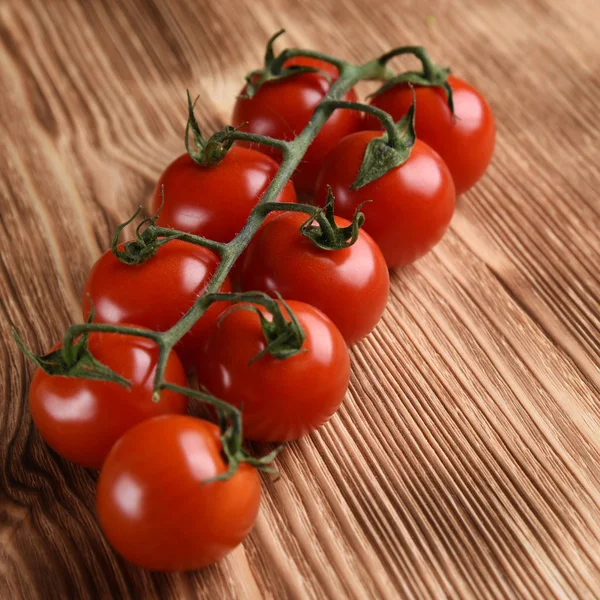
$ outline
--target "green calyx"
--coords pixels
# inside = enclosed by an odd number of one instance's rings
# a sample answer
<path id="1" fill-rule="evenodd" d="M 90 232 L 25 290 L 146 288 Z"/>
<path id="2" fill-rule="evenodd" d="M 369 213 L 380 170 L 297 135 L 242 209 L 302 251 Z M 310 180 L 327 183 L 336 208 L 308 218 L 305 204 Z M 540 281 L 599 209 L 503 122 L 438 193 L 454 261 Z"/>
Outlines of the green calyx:
<path id="1" fill-rule="evenodd" d="M 223 313 L 219 320 L 219 324 L 230 314 L 237 310 L 248 310 L 256 313 L 260 320 L 262 329 L 267 343 L 264 349 L 251 359 L 250 364 L 268 354 L 278 359 L 285 359 L 305 351 L 302 347 L 305 340 L 305 333 L 301 325 L 287 303 L 278 294 L 278 301 L 263 292 L 247 292 L 236 294 L 210 294 L 207 298 L 208 303 L 220 300 L 227 300 L 237 303 L 245 303 L 235 305 Z M 272 318 L 268 319 L 260 309 L 254 305 L 259 305 L 265 308 Z M 282 310 L 282 305 L 287 314 L 287 319 Z"/>
<path id="2" fill-rule="evenodd" d="M 273 46 L 276 39 L 286 32 L 282 29 L 273 35 L 268 41 L 266 48 L 263 68 L 251 72 L 246 75 L 246 87 L 245 91 L 239 98 L 252 98 L 263 84 L 269 81 L 284 79 L 304 73 L 321 73 L 328 81 L 332 81 L 330 75 L 319 69 L 313 67 L 297 65 L 283 66 L 287 55 L 283 53 L 278 56 L 275 55 Z"/>
<path id="3" fill-rule="evenodd" d="M 371 140 L 367 146 L 361 166 L 355 180 L 351 186 L 351 190 L 358 190 L 384 175 L 389 171 L 403 164 L 409 159 L 416 140 L 415 123 L 416 106 L 414 88 L 413 92 L 413 101 L 407 114 L 394 125 L 394 134 L 393 138 L 387 130 L 381 137 Z"/>
<path id="4" fill-rule="evenodd" d="M 194 108 L 196 100 L 193 103 L 188 89 L 187 91 L 188 111 L 188 119 L 185 132 L 185 141 L 186 149 L 190 157 L 199 165 L 203 167 L 211 167 L 220 163 L 227 154 L 234 142 L 228 135 L 232 131 L 236 130 L 228 125 L 222 130 L 217 132 L 207 140 L 203 136 L 201 132 L 194 113 Z M 195 144 L 193 146 L 190 141 L 190 130 Z"/>
<path id="5" fill-rule="evenodd" d="M 261 311 L 257 311 L 261 322 L 261 326 L 267 342 L 266 347 L 259 353 L 251 359 L 251 363 L 256 361 L 268 354 L 278 359 L 286 359 L 304 351 L 302 347 L 305 340 L 305 332 L 296 317 L 287 304 L 280 296 L 279 299 L 286 311 L 289 321 L 284 315 L 279 304 L 266 296 L 267 301 L 261 301 L 272 316 L 272 320 L 268 320 Z"/>
<path id="6" fill-rule="evenodd" d="M 410 84 L 428 87 L 439 87 L 444 90 L 451 113 L 454 115 L 453 93 L 447 79 L 451 72 L 450 68 L 434 64 L 425 49 L 420 46 L 408 46 L 397 48 L 382 56 L 379 60 L 381 64 L 385 64 L 394 57 L 403 54 L 411 54 L 417 57 L 422 63 L 422 70 L 418 71 L 408 71 L 390 79 L 371 96 L 374 97 L 383 93 L 393 87 L 400 84 Z"/>
<path id="7" fill-rule="evenodd" d="M 245 449 L 241 448 L 235 453 L 230 450 L 231 443 L 234 439 L 233 434 L 227 430 L 221 437 L 223 451 L 227 459 L 228 469 L 226 472 L 204 481 L 204 484 L 221 481 L 226 481 L 232 477 L 237 471 L 241 463 L 246 463 L 254 467 L 258 470 L 264 472 L 279 475 L 277 470 L 270 465 L 283 448 L 283 444 L 279 446 L 274 450 L 266 455 L 259 457 L 254 457 L 248 453 Z"/>
<path id="8" fill-rule="evenodd" d="M 123 263 L 129 265 L 138 265 L 142 264 L 154 256 L 159 248 L 173 240 L 179 240 L 208 248 L 221 255 L 226 251 L 226 244 L 188 233 L 170 228 L 157 226 L 157 220 L 164 205 L 165 199 L 164 185 L 161 189 L 162 197 L 161 205 L 153 216 L 144 218 L 136 228 L 135 239 L 125 243 L 123 249 L 119 249 L 119 237 L 124 228 L 136 219 L 142 209 L 142 205 L 138 208 L 132 217 L 117 227 L 111 245 L 112 253 Z"/>
<path id="9" fill-rule="evenodd" d="M 155 255 L 159 247 L 177 236 L 177 234 L 170 236 L 160 238 L 156 226 L 156 221 L 164 203 L 164 188 L 163 191 L 163 201 L 160 208 L 154 216 L 144 218 L 139 224 L 136 229 L 135 236 L 135 240 L 129 241 L 125 243 L 123 249 L 119 249 L 119 237 L 124 228 L 136 219 L 143 207 L 140 205 L 131 218 L 118 226 L 113 237 L 111 248 L 114 255 L 123 263 L 129 265 L 138 265 L 143 263 Z"/>
<path id="10" fill-rule="evenodd" d="M 73 341 L 65 341 L 62 347 L 44 355 L 35 355 L 24 344 L 17 332 L 13 327 L 12 335 L 23 354 L 48 375 L 99 380 L 118 384 L 126 388 L 130 388 L 131 382 L 116 373 L 95 358 L 88 349 L 88 333 L 83 334 Z M 92 323 L 95 313 L 93 306 L 87 323 Z"/>
<path id="11" fill-rule="evenodd" d="M 266 455 L 259 457 L 254 457 L 247 452 L 242 446 L 243 440 L 241 420 L 241 416 L 238 412 L 240 421 L 237 427 L 232 419 L 228 425 L 228 417 L 218 410 L 221 433 L 221 440 L 224 453 L 227 459 L 228 467 L 228 471 L 203 482 L 208 483 L 218 481 L 225 481 L 231 478 L 237 471 L 241 463 L 246 463 L 263 472 L 277 474 L 279 472 L 270 465 L 284 446 L 280 445 L 271 452 Z"/>
<path id="12" fill-rule="evenodd" d="M 365 216 L 360 210 L 365 203 L 361 204 L 355 211 L 351 224 L 345 227 L 339 227 L 335 220 L 334 204 L 335 200 L 331 187 L 328 185 L 328 193 L 325 207 L 317 209 L 300 227 L 300 233 L 307 238 L 320 249 L 332 251 L 339 250 L 350 247 L 357 241 L 360 230 L 365 220 Z"/>

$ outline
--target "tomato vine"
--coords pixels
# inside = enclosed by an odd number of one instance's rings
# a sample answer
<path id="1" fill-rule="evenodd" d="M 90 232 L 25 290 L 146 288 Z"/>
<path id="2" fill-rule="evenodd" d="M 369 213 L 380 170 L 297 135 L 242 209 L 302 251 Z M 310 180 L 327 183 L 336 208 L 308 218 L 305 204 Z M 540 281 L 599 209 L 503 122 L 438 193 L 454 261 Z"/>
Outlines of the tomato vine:
<path id="1" fill-rule="evenodd" d="M 301 232 L 320 248 L 333 251 L 353 244 L 364 219 L 359 207 L 350 226 L 338 229 L 333 219 L 333 196 L 324 209 L 306 204 L 275 201 L 298 166 L 310 145 L 334 111 L 341 108 L 361 111 L 379 119 L 386 133 L 373 141 L 365 153 L 364 161 L 354 185 L 358 188 L 368 184 L 407 159 L 414 143 L 414 110 L 397 124 L 387 112 L 370 105 L 341 99 L 360 80 L 398 81 L 385 65 L 394 56 L 408 52 L 415 54 L 423 61 L 424 74 L 411 74 L 405 81 L 447 87 L 445 83 L 446 70 L 435 67 L 421 50 L 413 48 L 398 48 L 364 64 L 353 64 L 317 51 L 292 48 L 275 55 L 272 42 L 283 32 L 279 32 L 268 41 L 264 69 L 248 74 L 248 94 L 252 94 L 265 82 L 319 70 L 308 67 L 285 66 L 286 61 L 295 57 L 313 58 L 332 65 L 339 73 L 325 97 L 316 108 L 308 124 L 293 140 L 287 141 L 252 133 L 228 126 L 205 139 L 202 135 L 194 115 L 194 105 L 188 91 L 188 120 L 186 130 L 186 148 L 194 161 L 208 168 L 223 159 L 235 141 L 264 145 L 280 150 L 282 158 L 279 170 L 251 213 L 245 225 L 235 238 L 226 243 L 156 225 L 158 214 L 143 219 L 136 229 L 135 240 L 127 242 L 121 250 L 117 242 L 122 229 L 138 216 L 141 208 L 128 220 L 117 228 L 112 245 L 115 256 L 128 265 L 136 265 L 152 258 L 159 247 L 175 239 L 206 247 L 220 255 L 220 263 L 203 293 L 177 323 L 163 333 L 136 327 L 91 322 L 69 326 L 62 342 L 61 358 L 33 357 L 14 333 L 20 346 L 43 370 L 73 377 L 91 377 L 125 385 L 129 383 L 87 355 L 85 341 L 91 332 L 117 333 L 148 338 L 156 344 L 159 352 L 155 374 L 153 400 L 158 401 L 163 390 L 180 393 L 213 405 L 219 414 L 224 451 L 229 461 L 229 471 L 219 478 L 224 479 L 232 475 L 241 461 L 266 470 L 274 454 L 254 459 L 242 449 L 242 422 L 240 410 L 206 392 L 178 386 L 166 381 L 164 375 L 168 357 L 174 347 L 202 316 L 212 303 L 218 301 L 262 303 L 273 316 L 272 322 L 260 317 L 268 344 L 264 351 L 283 359 L 299 351 L 303 338 L 302 331 L 292 312 L 286 317 L 277 307 L 277 303 L 254 293 L 229 294 L 218 293 L 229 272 L 271 212 L 295 211 L 308 214 Z M 72 368 L 83 356 L 86 361 L 85 370 Z"/>

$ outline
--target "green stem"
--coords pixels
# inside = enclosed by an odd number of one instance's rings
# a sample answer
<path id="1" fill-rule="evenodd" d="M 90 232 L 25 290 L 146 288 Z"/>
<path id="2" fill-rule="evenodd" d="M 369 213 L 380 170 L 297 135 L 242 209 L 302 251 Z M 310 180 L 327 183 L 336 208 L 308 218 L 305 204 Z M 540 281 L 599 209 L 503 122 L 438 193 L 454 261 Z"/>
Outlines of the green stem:
<path id="1" fill-rule="evenodd" d="M 280 54 L 271 64 L 271 70 L 277 73 L 282 68 L 284 63 L 288 60 L 295 57 L 301 57 L 314 58 L 333 65 L 337 68 L 340 74 L 350 66 L 347 62 L 339 58 L 322 53 L 318 51 L 314 51 L 305 49 L 294 48 L 283 50 Z"/>
<path id="2" fill-rule="evenodd" d="M 162 227 L 158 227 L 154 226 L 154 231 L 157 236 L 166 238 L 177 239 L 208 248 L 216 252 L 220 255 L 224 252 L 226 245 L 225 243 L 219 242 L 203 237 L 184 232 L 177 231 L 176 234 L 173 229 Z"/>
<path id="3" fill-rule="evenodd" d="M 237 408 L 207 393 L 201 391 L 186 387 L 179 386 L 175 384 L 165 382 L 161 384 L 162 389 L 199 399 L 214 406 L 218 409 L 226 413 L 228 413 L 233 422 L 241 422 L 241 413 Z M 241 431 L 241 425 L 235 425 L 239 427 Z"/>
<path id="4" fill-rule="evenodd" d="M 378 60 L 384 65 L 393 58 L 400 55 L 411 54 L 418 58 L 422 65 L 424 74 L 426 78 L 430 78 L 434 72 L 436 67 L 423 46 L 405 46 L 403 47 L 396 48 L 381 56 Z"/>
<path id="5" fill-rule="evenodd" d="M 281 151 L 285 158 L 289 153 L 289 144 L 287 141 L 252 133 L 236 130 L 228 133 L 227 137 L 232 140 L 258 144 L 272 147 Z"/>
<path id="6" fill-rule="evenodd" d="M 388 134 L 388 142 L 390 146 L 397 147 L 402 144 L 402 142 L 394 121 L 390 114 L 374 106 L 360 103 L 359 102 L 341 101 L 325 101 L 323 104 L 329 105 L 335 108 L 343 108 L 355 110 L 369 114 L 378 118 Z"/>
<path id="7" fill-rule="evenodd" d="M 162 342 L 162 337 L 161 333 L 150 330 L 127 326 L 99 323 L 87 323 L 83 324 L 78 324 L 70 326 L 67 330 L 64 337 L 62 347 L 66 363 L 71 364 L 75 358 L 74 354 L 75 348 L 74 342 L 76 338 L 86 333 L 96 332 L 101 333 L 116 333 L 142 337 L 152 339 L 160 346 Z"/>
<path id="8" fill-rule="evenodd" d="M 254 210 L 260 213 L 263 217 L 272 212 L 299 212 L 307 214 L 313 214 L 317 212 L 318 208 L 312 205 L 300 203 L 267 202 L 258 204 Z"/>
<path id="9" fill-rule="evenodd" d="M 229 465 L 229 470 L 221 476 L 214 478 L 214 480 L 223 480 L 227 479 L 233 475 L 237 469 L 239 462 L 251 462 L 254 459 L 246 460 L 247 457 L 242 448 L 243 434 L 241 412 L 235 407 L 205 392 L 165 382 L 160 384 L 160 388 L 194 398 L 214 406 L 219 414 L 219 420 L 222 425 L 222 434 L 221 438 L 224 452 L 227 456 Z M 259 468 L 266 460 L 255 459 Z M 226 419 L 228 416 L 231 423 L 230 427 L 227 426 Z"/>

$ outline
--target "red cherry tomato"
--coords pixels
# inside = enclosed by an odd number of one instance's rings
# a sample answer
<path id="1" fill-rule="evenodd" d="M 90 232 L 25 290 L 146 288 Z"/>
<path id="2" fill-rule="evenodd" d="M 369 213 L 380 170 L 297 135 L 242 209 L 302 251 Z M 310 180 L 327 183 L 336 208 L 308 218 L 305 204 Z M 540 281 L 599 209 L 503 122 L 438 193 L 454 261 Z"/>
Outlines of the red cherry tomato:
<path id="1" fill-rule="evenodd" d="M 285 140 L 293 140 L 308 123 L 315 109 L 328 93 L 331 84 L 324 75 L 317 73 L 305 73 L 263 84 L 252 98 L 238 98 L 233 113 L 233 124 L 237 126 L 249 122 L 242 130 Z M 324 125 L 304 156 L 301 164 L 294 174 L 293 181 L 298 192 L 312 194 L 322 160 L 341 138 L 360 129 L 362 121 L 361 113 L 349 110 L 336 110 Z M 312 58 L 297 57 L 286 62 L 285 66 L 296 65 L 315 67 L 324 71 L 334 80 L 338 77 L 337 69 L 328 63 Z M 256 147 L 279 159 L 281 153 L 265 146 Z M 342 99 L 349 101 L 357 101 L 357 96 L 353 88 Z"/>
<path id="2" fill-rule="evenodd" d="M 305 332 L 304 351 L 284 359 L 276 358 L 267 354 L 253 362 L 249 362 L 266 347 L 266 343 L 258 315 L 247 310 L 237 310 L 225 316 L 218 327 L 214 328 L 199 356 L 198 367 L 198 379 L 211 393 L 242 409 L 244 438 L 261 441 L 287 441 L 296 439 L 315 430 L 331 417 L 343 400 L 349 381 L 349 356 L 344 339 L 330 319 L 317 309 L 303 302 L 289 301 L 288 304 Z M 259 308 L 263 314 L 268 315 L 265 309 Z"/>
<path id="3" fill-rule="evenodd" d="M 374 131 L 354 133 L 341 141 L 331 153 L 319 176 L 316 197 L 318 204 L 324 204 L 327 197 L 327 185 L 331 186 L 335 199 L 335 209 L 338 214 L 350 219 L 361 202 L 372 200 L 361 208 L 365 216 L 364 230 L 369 233 L 381 250 L 390 269 L 411 263 L 426 253 L 441 239 L 451 219 L 455 204 L 455 193 L 451 174 L 439 155 L 424 143 L 417 139 L 409 159 L 403 164 L 389 171 L 378 179 L 357 190 L 349 189 L 360 168 L 368 142 L 382 134 Z"/>
<path id="4" fill-rule="evenodd" d="M 457 195 L 462 194 L 475 184 L 484 173 L 492 157 L 495 140 L 495 124 L 491 108 L 479 92 L 463 80 L 449 75 L 448 80 L 453 92 L 455 119 L 450 111 L 444 89 L 436 87 L 414 87 L 416 95 L 416 128 L 417 136 L 439 153 L 448 166 L 453 178 Z M 372 105 L 385 110 L 397 121 L 408 112 L 412 102 L 412 91 L 407 85 L 400 84 L 376 96 L 371 101 Z M 365 129 L 380 129 L 380 123 L 374 116 L 365 120 Z"/>
<path id="5" fill-rule="evenodd" d="M 121 263 L 110 250 L 101 256 L 91 270 L 83 290 L 83 312 L 86 319 L 90 315 L 90 297 L 96 310 L 95 321 L 107 323 L 132 323 L 157 331 L 165 331 L 174 325 L 189 309 L 208 284 L 219 263 L 217 255 L 205 248 L 179 240 L 173 240 L 158 248 L 157 254 L 143 264 L 134 266 Z M 214 303 L 176 346 L 177 351 L 187 369 L 194 364 L 196 351 L 207 331 L 223 309 L 228 307 L 230 303 Z M 223 292 L 231 292 L 231 285 L 228 278 L 219 290 Z"/>
<path id="6" fill-rule="evenodd" d="M 260 481 L 255 468 L 243 462 L 229 480 L 208 483 L 204 482 L 228 470 L 223 458 L 219 429 L 212 423 L 186 416 L 165 416 L 149 420 L 128 431 L 115 445 L 103 465 L 97 486 L 97 507 L 100 523 L 108 540 L 117 552 L 133 563 L 147 569 L 170 572 L 198 569 L 219 560 L 240 543 L 250 531 L 258 513 L 260 498 Z"/>
<path id="7" fill-rule="evenodd" d="M 152 402 L 153 383 L 158 355 L 157 345 L 149 339 L 121 334 L 89 333 L 88 348 L 96 359 L 131 382 L 131 390 L 127 389 L 116 383 L 87 379 L 48 375 L 39 368 L 34 375 L 29 394 L 30 408 L 34 423 L 43 439 L 61 456 L 84 467 L 99 468 L 115 442 L 129 429 L 142 421 L 158 415 L 186 412 L 188 402 L 186 396 L 163 390 L 160 402 Z M 168 359 L 165 374 L 165 380 L 176 385 L 187 386 L 184 370 L 176 354 L 172 352 Z"/>
<path id="8" fill-rule="evenodd" d="M 252 210 L 269 185 L 279 168 L 278 162 L 260 152 L 248 148 L 233 146 L 223 160 L 215 166 L 203 167 L 194 162 L 188 154 L 182 155 L 169 165 L 160 177 L 153 195 L 152 212 L 156 213 L 162 203 L 162 188 L 164 185 L 165 201 L 157 222 L 159 226 L 170 227 L 224 243 L 231 241 L 244 226 Z M 296 202 L 296 196 L 292 183 L 288 182 L 275 201 Z"/>
<path id="9" fill-rule="evenodd" d="M 362 230 L 355 244 L 342 250 L 329 251 L 318 248 L 307 238 L 300 233 L 299 228 L 306 219 L 305 214 L 289 213 L 280 215 L 262 227 L 247 249 L 241 267 L 241 283 L 244 290 L 260 290 L 273 295 L 278 292 L 282 297 L 306 302 L 322 310 L 336 325 L 349 346 L 356 343 L 370 332 L 377 323 L 386 305 L 389 289 L 389 276 L 383 255 L 371 237 Z M 339 227 L 349 226 L 349 221 L 335 217 Z"/>

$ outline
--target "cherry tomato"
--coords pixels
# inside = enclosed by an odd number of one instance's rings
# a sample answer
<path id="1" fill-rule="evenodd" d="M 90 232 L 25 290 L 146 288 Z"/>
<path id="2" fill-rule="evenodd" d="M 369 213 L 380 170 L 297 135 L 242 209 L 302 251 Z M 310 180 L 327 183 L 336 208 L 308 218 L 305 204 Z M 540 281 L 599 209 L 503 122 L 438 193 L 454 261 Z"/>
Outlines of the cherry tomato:
<path id="1" fill-rule="evenodd" d="M 324 75 L 317 73 L 303 73 L 283 79 L 269 82 L 262 85 L 252 98 L 238 98 L 233 113 L 233 124 L 237 126 L 249 122 L 242 130 L 285 140 L 293 140 L 308 123 L 315 109 L 328 93 L 331 84 Z M 341 138 L 361 128 L 362 114 L 356 111 L 338 109 L 333 113 L 307 151 L 300 165 L 292 177 L 298 192 L 311 194 L 323 159 Z M 313 58 L 297 57 L 286 62 L 284 66 L 295 65 L 315 67 L 325 72 L 334 80 L 338 77 L 337 69 L 328 63 Z M 280 152 L 265 146 L 256 147 L 279 159 Z M 349 101 L 357 101 L 357 96 L 353 88 L 342 99 Z"/>
<path id="2" fill-rule="evenodd" d="M 416 128 L 417 136 L 439 153 L 448 166 L 453 178 L 457 195 L 462 194 L 475 184 L 484 173 L 492 157 L 495 140 L 495 124 L 491 108 L 479 92 L 463 80 L 449 75 L 448 80 L 453 92 L 455 119 L 450 111 L 444 89 L 436 87 L 414 87 L 416 95 Z M 376 96 L 370 101 L 373 105 L 390 113 L 396 121 L 406 114 L 412 104 L 412 91 L 407 85 L 400 84 Z M 373 117 L 368 117 L 365 124 L 365 129 L 380 129 L 380 122 Z"/>
<path id="3" fill-rule="evenodd" d="M 219 263 L 217 255 L 205 248 L 179 240 L 173 240 L 159 248 L 154 256 L 141 265 L 129 265 L 121 263 L 110 250 L 101 256 L 91 270 L 83 290 L 83 314 L 87 318 L 91 310 L 90 297 L 96 310 L 95 321 L 116 324 L 125 322 L 143 326 L 156 331 L 165 331 L 174 325 L 189 309 L 208 284 Z M 207 330 L 223 309 L 228 307 L 229 303 L 214 303 L 175 348 L 187 369 L 195 363 L 195 353 Z M 228 278 L 219 291 L 231 292 L 231 285 Z"/>
<path id="4" fill-rule="evenodd" d="M 121 334 L 93 332 L 89 334 L 88 348 L 96 359 L 131 382 L 131 390 L 127 389 L 116 383 L 87 379 L 49 375 L 40 369 L 35 372 L 29 392 L 30 410 L 35 424 L 43 439 L 61 456 L 84 467 L 99 468 L 115 442 L 129 429 L 142 421 L 158 415 L 186 412 L 188 403 L 186 396 L 163 390 L 160 402 L 152 402 L 153 383 L 158 355 L 157 345 L 149 339 Z M 165 380 L 180 386 L 187 385 L 184 370 L 176 354 L 172 351 L 167 361 Z"/>
<path id="5" fill-rule="evenodd" d="M 247 249 L 241 267 L 241 285 L 244 290 L 260 290 L 273 295 L 278 292 L 282 297 L 306 302 L 322 310 L 337 326 L 349 346 L 365 337 L 374 328 L 382 314 L 386 304 L 389 290 L 389 276 L 383 255 L 373 240 L 365 231 L 361 231 L 357 241 L 350 247 L 340 250 L 323 250 L 314 245 L 312 241 L 301 234 L 299 230 L 306 218 L 304 214 L 288 212 L 280 215 L 262 227 Z M 349 226 L 350 222 L 336 216 L 336 222 L 339 227 Z"/>
<path id="6" fill-rule="evenodd" d="M 373 139 L 380 136 L 380 132 L 366 131 L 353 134 L 343 139 L 331 153 L 319 176 L 316 197 L 318 203 L 324 204 L 327 197 L 327 185 L 331 186 L 335 199 L 335 212 L 350 219 L 361 202 L 372 200 L 361 208 L 365 216 L 364 230 L 369 233 L 381 249 L 389 268 L 394 268 L 411 263 L 426 253 L 441 239 L 451 219 L 455 204 L 455 193 L 451 174 L 440 156 L 426 144 L 417 139 L 408 161 L 358 190 L 349 189 L 360 168 L 367 145 Z"/>
<path id="7" fill-rule="evenodd" d="M 115 445 L 103 465 L 97 486 L 97 507 L 100 524 L 108 540 L 115 550 L 129 561 L 147 569 L 170 572 L 198 569 L 219 560 L 240 543 L 251 530 L 258 512 L 260 500 L 260 481 L 255 468 L 243 462 L 229 480 L 205 483 L 209 479 L 228 471 L 223 457 L 219 429 L 214 424 L 188 416 L 170 415 L 149 420 L 128 431 Z"/>
<path id="8" fill-rule="evenodd" d="M 300 323 L 306 335 L 301 352 L 283 359 L 266 354 L 256 360 L 252 361 L 267 345 L 258 315 L 250 310 L 236 310 L 226 315 L 208 338 L 198 360 L 198 381 L 217 397 L 240 408 L 243 416 L 243 432 L 246 439 L 269 442 L 294 440 L 315 430 L 330 418 L 342 402 L 349 383 L 350 368 L 348 351 L 343 337 L 332 321 L 319 310 L 303 302 L 290 301 L 286 302 Z M 271 321 L 271 316 L 263 307 L 256 307 Z"/>
<path id="9" fill-rule="evenodd" d="M 183 154 L 167 167 L 158 181 L 153 197 L 152 212 L 156 213 L 162 203 L 162 187 L 164 186 L 165 202 L 157 221 L 158 226 L 170 227 L 224 243 L 231 241 L 244 226 L 252 210 L 269 185 L 279 168 L 278 163 L 261 152 L 248 148 L 233 146 L 222 161 L 215 166 L 203 167 L 194 162 L 188 154 Z M 292 182 L 288 182 L 275 201 L 296 202 L 296 197 Z"/>

